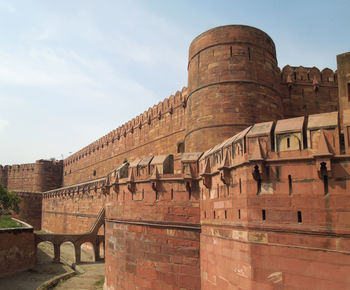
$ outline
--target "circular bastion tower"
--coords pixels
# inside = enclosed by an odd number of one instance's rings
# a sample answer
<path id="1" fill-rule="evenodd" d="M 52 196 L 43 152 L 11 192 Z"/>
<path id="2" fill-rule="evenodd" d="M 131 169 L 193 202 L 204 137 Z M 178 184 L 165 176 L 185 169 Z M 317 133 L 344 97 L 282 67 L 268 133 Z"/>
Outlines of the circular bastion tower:
<path id="1" fill-rule="evenodd" d="M 280 85 L 280 71 L 277 65 L 275 46 L 271 38 L 264 32 L 253 27 L 241 25 L 229 25 L 211 29 L 201 34 L 192 41 L 189 50 L 188 75 L 188 86 L 189 92 L 186 113 L 186 133 L 184 141 L 186 152 L 204 151 L 239 132 L 248 126 L 258 122 L 269 121 L 282 118 L 282 107 L 279 89 Z"/>

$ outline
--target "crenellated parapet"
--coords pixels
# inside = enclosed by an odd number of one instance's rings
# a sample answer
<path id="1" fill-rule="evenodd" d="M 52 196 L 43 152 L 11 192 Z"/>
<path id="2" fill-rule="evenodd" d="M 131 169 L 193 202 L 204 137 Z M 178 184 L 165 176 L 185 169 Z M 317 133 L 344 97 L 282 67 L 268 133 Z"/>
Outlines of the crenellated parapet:
<path id="1" fill-rule="evenodd" d="M 69 165 L 105 147 L 110 145 L 119 140 L 123 137 L 125 138 L 128 134 L 133 134 L 137 129 L 141 129 L 148 125 L 148 126 L 155 122 L 158 122 L 167 115 L 172 115 L 174 111 L 180 108 L 185 108 L 187 100 L 187 89 L 185 86 L 180 93 L 178 90 L 175 95 L 172 95 L 150 108 L 142 114 L 125 123 L 109 133 L 82 149 L 70 156 L 64 160 L 64 165 Z"/>
<path id="2" fill-rule="evenodd" d="M 61 187 L 62 173 L 62 168 L 63 164 L 62 161 L 43 160 L 39 160 L 34 163 L 23 164 L 15 165 L 7 165 L 0 168 L 0 181 L 7 189 L 11 190 L 20 191 L 37 192 L 41 192 L 45 191 L 49 189 Z"/>
<path id="3" fill-rule="evenodd" d="M 281 72 L 281 82 L 288 84 L 298 83 L 303 84 L 303 83 L 308 84 L 314 84 L 325 85 L 337 85 L 337 71 L 334 71 L 328 68 L 324 68 L 321 72 L 317 67 L 305 67 L 301 66 L 297 67 L 286 65 Z"/>
<path id="4" fill-rule="evenodd" d="M 184 154 L 179 158 L 175 158 L 175 162 L 182 164 L 180 165 L 174 165 L 174 155 L 161 155 L 148 157 L 134 160 L 130 164 L 125 163 L 113 170 L 107 175 L 105 188 L 104 190 L 107 194 L 106 204 L 109 216 L 116 218 L 135 220 L 146 220 L 156 222 L 176 222 L 193 224 L 199 221 L 199 190 L 198 183 L 199 179 L 198 168 L 198 159 L 202 153 L 196 154 Z M 181 173 L 174 173 L 174 167 L 181 167 Z"/>
<path id="5" fill-rule="evenodd" d="M 227 223 L 237 226 L 246 225 L 277 227 L 283 221 L 284 227 L 294 231 L 296 227 L 308 230 L 316 229 L 327 232 L 329 228 L 339 233 L 349 234 L 348 228 L 349 222 L 339 216 L 347 215 L 336 206 L 325 211 L 322 204 L 326 199 L 339 204 L 346 196 L 346 189 L 350 181 L 347 163 L 350 159 L 350 155 L 342 154 L 344 150 L 339 133 L 339 119 L 338 112 L 326 113 L 256 124 L 215 146 L 203 154 L 199 161 L 201 180 L 200 184 L 201 192 L 201 217 L 202 223 Z M 313 217 L 318 214 L 324 218 L 329 217 L 322 222 Z M 314 203 L 302 203 L 302 200 L 315 199 Z"/>
<path id="6" fill-rule="evenodd" d="M 281 76 L 281 93 L 283 105 L 284 117 L 296 117 L 302 115 L 307 115 L 338 110 L 338 88 L 337 71 L 333 72 L 330 68 L 326 68 L 321 71 L 315 67 L 294 67 L 287 65 L 282 69 Z"/>
<path id="7" fill-rule="evenodd" d="M 59 198 L 61 199 L 74 198 L 74 196 L 81 196 L 85 194 L 95 194 L 100 196 L 104 193 L 103 189 L 106 183 L 106 178 L 102 178 L 100 179 L 94 180 L 92 181 L 65 187 L 60 188 L 44 192 L 43 194 L 43 198 L 46 199 Z"/>
<path id="8" fill-rule="evenodd" d="M 130 154 L 135 157 L 140 157 L 149 154 L 160 153 L 171 150 L 172 153 L 176 153 L 178 144 L 183 139 L 184 117 L 184 111 L 187 105 L 187 88 L 184 87 L 182 90 L 150 108 L 142 114 L 126 123 L 64 160 L 64 184 L 72 184 L 87 180 L 87 175 L 89 180 L 104 176 L 107 172 L 113 168 L 113 164 L 122 163 L 125 159 L 129 159 L 130 151 L 134 153 Z M 168 142 L 175 143 L 170 150 L 164 145 Z M 89 173 L 84 172 L 84 178 L 79 171 L 84 170 L 91 166 Z M 93 165 L 104 162 L 102 169 Z M 153 143 L 156 143 L 155 147 Z M 109 162 L 110 159 L 114 159 Z"/>

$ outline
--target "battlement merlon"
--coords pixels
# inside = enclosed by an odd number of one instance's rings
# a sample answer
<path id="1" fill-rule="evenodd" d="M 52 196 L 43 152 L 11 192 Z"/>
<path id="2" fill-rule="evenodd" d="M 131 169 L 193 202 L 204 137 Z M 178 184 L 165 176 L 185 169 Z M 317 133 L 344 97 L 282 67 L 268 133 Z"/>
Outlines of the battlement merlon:
<path id="1" fill-rule="evenodd" d="M 125 137 L 129 134 L 132 134 L 135 130 L 140 129 L 151 124 L 152 122 L 156 122 L 160 120 L 167 114 L 173 114 L 175 109 L 181 108 L 185 108 L 187 103 L 187 87 L 183 87 L 181 91 L 178 91 L 173 95 L 156 104 L 143 113 L 129 121 L 118 127 L 102 137 L 80 150 L 68 157 L 64 161 L 64 166 L 69 165 L 90 154 L 110 143 L 118 142 L 121 137 Z"/>

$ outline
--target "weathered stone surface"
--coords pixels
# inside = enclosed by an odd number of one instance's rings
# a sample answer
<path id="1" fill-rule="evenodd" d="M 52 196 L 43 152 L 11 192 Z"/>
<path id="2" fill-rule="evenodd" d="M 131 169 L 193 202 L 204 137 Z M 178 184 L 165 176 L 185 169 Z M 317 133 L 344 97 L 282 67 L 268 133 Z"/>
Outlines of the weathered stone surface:
<path id="1" fill-rule="evenodd" d="M 36 163 L 0 168 L 0 181 L 10 189 L 26 191 L 44 191 L 42 202 L 42 228 L 61 234 L 83 233 L 90 228 L 101 208 L 106 210 L 105 230 L 106 238 L 106 289 L 271 289 L 304 288 L 345 289 L 350 287 L 349 273 L 350 267 L 350 159 L 349 60 L 348 53 L 338 56 L 338 74 L 329 69 L 285 66 L 281 72 L 277 65 L 274 43 L 267 34 L 256 28 L 240 25 L 230 25 L 209 30 L 196 38 L 190 46 L 188 69 L 189 77 L 188 86 L 147 111 L 67 158 L 62 163 L 42 161 Z M 30 214 L 30 198 L 25 195 L 23 208 Z M 340 103 L 338 119 L 338 86 Z"/>

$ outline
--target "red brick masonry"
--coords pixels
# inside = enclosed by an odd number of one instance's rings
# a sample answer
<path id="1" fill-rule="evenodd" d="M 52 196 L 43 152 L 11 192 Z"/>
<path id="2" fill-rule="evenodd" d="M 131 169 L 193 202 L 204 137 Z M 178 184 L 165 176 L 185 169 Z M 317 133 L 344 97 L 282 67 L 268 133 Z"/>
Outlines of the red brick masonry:
<path id="1" fill-rule="evenodd" d="M 189 75 L 188 86 L 142 114 L 77 152 L 60 163 L 38 163 L 38 171 L 31 164 L 0 168 L 0 180 L 11 189 L 32 191 L 40 186 L 44 192 L 42 202 L 42 228 L 58 233 L 83 233 L 91 227 L 101 208 L 105 208 L 106 276 L 106 289 L 346 289 L 350 287 L 350 166 L 350 52 L 338 56 L 338 70 L 286 66 L 282 70 L 278 69 L 274 42 L 265 32 L 252 27 L 237 24 L 212 29 L 198 36 L 190 46 L 188 69 Z"/>

